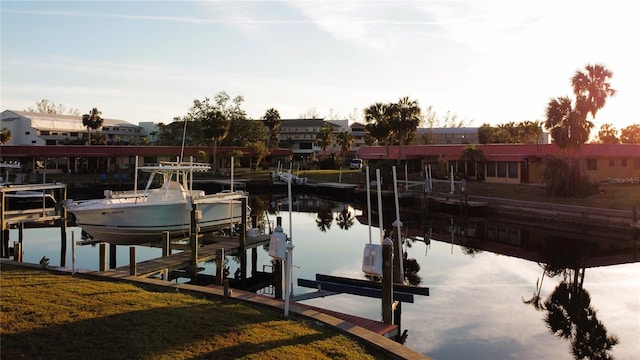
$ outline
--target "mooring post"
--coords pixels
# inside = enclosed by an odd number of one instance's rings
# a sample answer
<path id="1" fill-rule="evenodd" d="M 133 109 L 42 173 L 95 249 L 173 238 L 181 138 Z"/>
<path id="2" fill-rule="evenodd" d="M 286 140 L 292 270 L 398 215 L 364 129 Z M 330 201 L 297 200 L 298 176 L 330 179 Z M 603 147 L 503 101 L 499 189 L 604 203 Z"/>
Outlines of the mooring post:
<path id="1" fill-rule="evenodd" d="M 62 205 L 61 209 L 62 213 L 60 217 L 61 248 L 60 267 L 66 267 L 66 263 L 67 263 L 66 259 L 67 247 L 67 214 L 66 207 Z"/>
<path id="2" fill-rule="evenodd" d="M 257 248 L 253 248 L 251 254 L 252 254 L 251 263 L 252 269 L 251 273 L 253 277 L 254 276 L 257 274 L 257 267 L 258 255 Z"/>
<path id="3" fill-rule="evenodd" d="M 99 270 L 102 271 L 106 271 L 107 269 L 107 244 L 105 243 L 100 243 L 99 246 Z"/>
<path id="4" fill-rule="evenodd" d="M 392 324 L 393 319 L 392 318 L 393 311 L 392 307 L 393 297 L 393 241 L 387 237 L 383 239 L 382 250 L 383 259 L 382 274 L 382 314 L 383 322 L 387 324 Z"/>
<path id="5" fill-rule="evenodd" d="M 190 224 L 190 234 L 191 262 L 193 270 L 192 275 L 192 279 L 195 283 L 198 271 L 198 250 L 199 246 L 198 241 L 198 224 L 199 216 L 196 203 L 192 203 L 191 217 Z"/>
<path id="6" fill-rule="evenodd" d="M 164 231 L 166 232 L 163 232 L 162 254 L 163 257 L 169 256 L 171 254 L 170 243 L 170 234 L 168 231 Z"/>
<path id="7" fill-rule="evenodd" d="M 13 255 L 14 261 L 21 262 L 22 262 L 22 244 L 17 241 L 14 241 L 14 253 Z"/>
<path id="8" fill-rule="evenodd" d="M 9 237 L 8 224 L 5 223 L 5 203 L 6 205 L 5 192 L 0 190 L 0 257 L 3 258 L 8 257 Z"/>
<path id="9" fill-rule="evenodd" d="M 0 257 L 4 258 L 8 258 L 9 256 L 9 238 L 10 234 L 9 229 L 7 224 L 7 228 L 3 227 L 2 231 L 0 233 L 0 237 L 2 237 L 2 239 L 0 239 Z"/>
<path id="10" fill-rule="evenodd" d="M 130 246 L 129 251 L 130 257 L 129 261 L 130 265 L 129 264 L 130 271 L 130 275 L 133 276 L 137 276 L 137 270 L 136 251 L 136 247 L 134 246 Z"/>
<path id="11" fill-rule="evenodd" d="M 216 249 L 216 277 L 215 282 L 217 286 L 222 285 L 224 278 L 224 259 L 225 257 L 223 248 L 218 248 L 220 249 Z"/>
<path id="12" fill-rule="evenodd" d="M 247 263 L 246 240 L 247 218 L 247 198 L 242 196 L 241 201 L 241 229 L 239 235 L 240 254 L 241 266 L 241 281 L 244 288 L 246 280 L 247 274 Z"/>
<path id="13" fill-rule="evenodd" d="M 110 254 L 110 258 L 109 265 L 110 269 L 115 269 L 117 266 L 117 245 L 115 244 L 110 244 L 109 246 Z"/>

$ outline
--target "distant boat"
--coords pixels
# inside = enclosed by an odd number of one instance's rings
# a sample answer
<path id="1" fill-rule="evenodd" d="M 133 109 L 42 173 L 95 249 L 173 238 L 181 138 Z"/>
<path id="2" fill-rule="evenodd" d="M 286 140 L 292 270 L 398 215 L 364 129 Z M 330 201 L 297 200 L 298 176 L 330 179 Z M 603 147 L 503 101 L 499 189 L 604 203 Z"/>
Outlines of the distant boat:
<path id="1" fill-rule="evenodd" d="M 97 240 L 114 244 L 145 244 L 161 240 L 167 231 L 173 239 L 174 237 L 188 238 L 190 231 L 192 204 L 197 203 L 197 225 L 202 232 L 231 226 L 242 222 L 242 198 L 249 197 L 242 191 L 216 193 L 207 195 L 202 190 L 192 190 L 193 173 L 211 170 L 208 164 L 178 162 L 164 162 L 159 165 L 136 167 L 140 170 L 151 173 L 144 191 L 137 191 L 137 176 L 133 191 L 119 192 L 105 191 L 105 199 L 80 201 L 68 200 L 65 205 L 68 211 L 75 219 L 76 224 L 85 232 Z M 162 186 L 156 188 L 152 188 L 155 179 L 160 177 Z"/>

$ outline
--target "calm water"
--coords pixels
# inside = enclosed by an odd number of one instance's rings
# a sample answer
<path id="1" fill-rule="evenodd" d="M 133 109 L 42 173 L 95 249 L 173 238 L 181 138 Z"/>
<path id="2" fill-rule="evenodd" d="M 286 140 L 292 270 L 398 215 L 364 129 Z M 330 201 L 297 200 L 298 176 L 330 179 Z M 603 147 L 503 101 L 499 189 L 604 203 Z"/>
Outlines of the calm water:
<path id="1" fill-rule="evenodd" d="M 537 228 L 513 223 L 498 223 L 489 219 L 463 219 L 444 216 L 430 219 L 426 230 L 418 230 L 419 235 L 426 233 L 433 237 L 429 244 L 415 240 L 406 248 L 409 259 L 415 259 L 419 265 L 420 286 L 430 287 L 430 297 L 415 296 L 415 302 L 402 305 L 402 328 L 408 330 L 407 346 L 436 359 L 572 359 L 572 337 L 565 339 L 552 334 L 545 320 L 548 310 L 539 310 L 525 302 L 538 293 L 537 283 L 543 280 L 538 295 L 543 302 L 562 287 L 563 275 L 543 275 L 542 260 L 566 265 L 579 258 L 587 265 L 580 293 L 590 295 L 590 304 L 578 308 L 595 310 L 599 326 L 580 324 L 579 328 L 592 332 L 606 327 L 606 336 L 616 336 L 620 342 L 612 348 L 611 354 L 618 359 L 640 358 L 640 261 L 633 251 L 631 233 L 614 234 L 600 229 L 581 228 L 569 231 L 566 227 L 560 234 L 551 223 Z M 317 273 L 362 279 L 362 252 L 372 233 L 372 242 L 379 243 L 379 228 L 366 226 L 366 212 L 338 202 L 327 203 L 312 197 L 297 197 L 290 215 L 286 204 L 278 212 L 271 208 L 270 220 L 275 222 L 276 216 L 282 217 L 284 231 L 291 235 L 295 248 L 293 253 L 295 278 L 314 279 Z M 25 261 L 37 263 L 42 256 L 48 256 L 52 265 L 60 264 L 59 228 L 25 230 Z M 349 295 L 337 295 L 305 302 L 318 306 L 374 319 L 381 319 L 380 300 Z M 98 246 L 77 246 L 76 251 L 76 268 L 97 269 Z M 160 256 L 160 249 L 146 249 L 138 251 L 139 261 Z M 127 247 L 118 247 L 118 266 L 127 264 L 129 253 Z M 260 250 L 257 266 L 268 265 L 270 259 L 265 250 Z M 417 224 L 404 213 L 400 217 L 408 228 L 418 228 Z M 602 244 L 599 250 L 596 245 L 577 243 L 578 238 L 589 238 Z M 68 236 L 67 267 L 71 266 L 71 228 Z M 214 264 L 204 264 L 206 273 L 215 274 Z M 295 286 L 294 293 L 299 294 L 314 290 Z M 230 259 L 231 275 L 238 266 Z M 80 241 L 80 230 L 75 228 L 75 238 Z M 17 231 L 12 230 L 11 240 L 17 240 Z M 548 245 L 543 251 L 537 247 L 542 243 Z M 377 214 L 373 214 L 373 222 L 377 224 Z"/>

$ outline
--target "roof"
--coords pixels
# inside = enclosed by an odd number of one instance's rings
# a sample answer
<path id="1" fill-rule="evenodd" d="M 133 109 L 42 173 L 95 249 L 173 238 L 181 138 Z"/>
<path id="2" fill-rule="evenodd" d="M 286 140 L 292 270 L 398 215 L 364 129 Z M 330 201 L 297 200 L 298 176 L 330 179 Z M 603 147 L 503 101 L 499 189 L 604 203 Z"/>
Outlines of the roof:
<path id="1" fill-rule="evenodd" d="M 99 146 L 73 145 L 39 146 L 28 145 L 24 146 L 8 145 L 0 146 L 0 155 L 13 157 L 22 156 L 36 156 L 59 157 L 72 156 L 101 157 L 126 156 L 167 156 L 178 157 L 181 153 L 181 147 L 177 146 Z M 184 157 L 196 156 L 200 150 L 208 153 L 212 151 L 212 146 L 185 146 L 184 151 Z M 251 155 L 251 151 L 246 147 L 218 147 L 217 154 L 238 150 L 243 151 L 243 156 L 247 157 Z M 277 156 L 285 156 L 294 154 L 290 149 L 278 149 L 272 150 L 271 154 Z"/>
<path id="2" fill-rule="evenodd" d="M 82 131 L 87 129 L 82 123 L 82 116 L 53 114 L 20 111 L 6 110 L 2 112 L 2 118 L 6 120 L 21 117 L 26 118 L 31 120 L 31 126 L 38 129 L 60 130 L 73 131 Z M 138 126 L 122 120 L 103 118 L 103 127 L 113 126 L 134 127 Z M 10 115 L 11 112 L 16 115 L 15 117 Z"/>
<path id="3" fill-rule="evenodd" d="M 389 151 L 388 158 L 395 159 L 399 157 L 403 159 L 422 158 L 435 155 L 445 161 L 458 160 L 463 149 L 470 145 L 462 144 L 455 145 L 411 145 L 399 147 L 395 146 L 384 146 L 362 147 L 358 150 L 358 157 L 365 159 L 386 159 Z M 482 151 L 487 161 L 521 161 L 532 158 L 542 158 L 561 154 L 562 150 L 555 144 L 476 144 L 476 148 Z M 583 157 L 605 157 L 640 158 L 640 144 L 584 144 L 580 151 Z"/>

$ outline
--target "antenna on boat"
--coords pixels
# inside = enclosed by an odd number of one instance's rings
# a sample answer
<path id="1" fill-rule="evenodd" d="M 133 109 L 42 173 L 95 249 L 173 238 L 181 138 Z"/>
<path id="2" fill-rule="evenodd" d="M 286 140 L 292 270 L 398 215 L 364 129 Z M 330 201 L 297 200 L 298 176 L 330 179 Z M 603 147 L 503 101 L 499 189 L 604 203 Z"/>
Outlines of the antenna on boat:
<path id="1" fill-rule="evenodd" d="M 395 201 L 395 207 L 396 219 L 393 224 L 393 225 L 397 226 L 397 240 L 398 244 L 397 245 L 401 255 L 398 260 L 399 264 L 399 270 L 400 274 L 404 277 L 403 264 L 402 248 L 401 231 L 403 223 L 400 221 L 399 208 L 398 190 L 397 181 L 396 167 L 392 166 Z"/>
<path id="2" fill-rule="evenodd" d="M 372 240 L 371 218 L 371 204 L 370 191 L 369 170 L 369 166 L 366 166 L 365 170 L 366 174 L 366 181 L 367 203 L 367 214 L 368 218 L 369 238 L 369 244 L 371 244 Z"/>
<path id="3" fill-rule="evenodd" d="M 292 195 L 291 189 L 292 179 L 291 168 L 289 169 L 288 184 L 289 210 L 289 240 L 286 245 L 286 256 L 285 279 L 285 295 L 284 314 L 286 318 L 289 313 L 289 307 L 290 299 L 292 295 L 293 279 L 293 275 L 292 252 L 294 247 L 292 240 Z"/>
<path id="4" fill-rule="evenodd" d="M 179 160 L 179 163 L 181 163 L 183 159 L 185 143 L 186 136 L 186 132 L 187 120 L 186 117 L 184 120 L 183 135 L 181 148 L 181 152 Z"/>
<path id="5" fill-rule="evenodd" d="M 136 200 L 137 202 L 137 193 L 138 175 L 138 165 L 139 165 L 138 161 L 138 157 L 136 154 L 135 159 L 135 163 L 134 182 L 134 197 Z"/>

